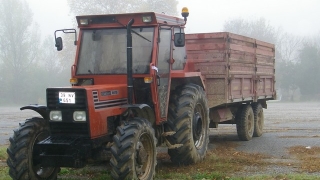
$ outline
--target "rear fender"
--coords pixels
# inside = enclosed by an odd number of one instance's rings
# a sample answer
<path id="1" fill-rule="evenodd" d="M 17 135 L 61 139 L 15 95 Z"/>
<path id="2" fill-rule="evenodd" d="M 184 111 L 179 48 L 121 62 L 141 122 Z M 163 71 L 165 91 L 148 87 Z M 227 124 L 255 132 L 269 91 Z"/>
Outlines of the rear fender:
<path id="1" fill-rule="evenodd" d="M 205 81 L 203 76 L 193 76 L 193 77 L 177 78 L 172 78 L 171 81 L 171 90 L 173 90 L 178 86 L 191 83 L 194 84 L 195 84 L 201 87 L 205 90 L 206 90 Z"/>
<path id="2" fill-rule="evenodd" d="M 124 108 L 128 108 L 126 109 L 130 110 L 139 117 L 143 118 L 150 122 L 153 125 L 155 125 L 156 121 L 153 109 L 148 105 L 146 104 L 131 104 L 133 105 L 128 104 L 121 107 Z"/>
<path id="3" fill-rule="evenodd" d="M 35 104 L 36 105 L 30 105 L 21 107 L 20 110 L 25 110 L 27 109 L 32 110 L 40 114 L 44 119 L 48 120 L 48 116 L 47 107 L 43 105 L 39 105 Z"/>

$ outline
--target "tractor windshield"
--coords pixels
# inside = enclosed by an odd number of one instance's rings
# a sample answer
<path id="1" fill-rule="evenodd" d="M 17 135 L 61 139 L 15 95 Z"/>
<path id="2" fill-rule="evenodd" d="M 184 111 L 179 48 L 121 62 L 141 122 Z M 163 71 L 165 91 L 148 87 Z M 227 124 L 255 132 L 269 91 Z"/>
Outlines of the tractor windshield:
<path id="1" fill-rule="evenodd" d="M 77 69 L 77 75 L 94 74 L 127 74 L 127 30 L 123 28 L 121 29 L 110 29 L 88 30 L 84 30 L 82 35 L 81 44 Z M 133 74 L 142 74 L 149 73 L 149 65 L 151 61 L 151 58 L 153 42 L 154 28 L 149 27 L 147 28 L 131 28 L 140 35 L 132 33 L 133 63 Z"/>

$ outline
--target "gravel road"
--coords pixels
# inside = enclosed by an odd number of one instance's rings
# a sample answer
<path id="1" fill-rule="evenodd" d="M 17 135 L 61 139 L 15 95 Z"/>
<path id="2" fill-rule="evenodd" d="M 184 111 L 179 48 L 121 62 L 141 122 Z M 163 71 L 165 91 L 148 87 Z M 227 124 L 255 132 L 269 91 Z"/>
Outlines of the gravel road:
<path id="1" fill-rule="evenodd" d="M 294 146 L 320 146 L 320 103 L 272 103 L 268 103 L 268 109 L 264 109 L 265 123 L 264 134 L 260 137 L 251 139 L 253 141 L 239 141 L 236 133 L 236 129 L 235 125 L 220 125 L 218 129 L 211 129 L 211 138 L 215 139 L 218 141 L 230 141 L 237 142 L 239 146 L 238 149 L 242 151 L 264 153 L 279 158 L 287 157 L 286 148 Z"/>

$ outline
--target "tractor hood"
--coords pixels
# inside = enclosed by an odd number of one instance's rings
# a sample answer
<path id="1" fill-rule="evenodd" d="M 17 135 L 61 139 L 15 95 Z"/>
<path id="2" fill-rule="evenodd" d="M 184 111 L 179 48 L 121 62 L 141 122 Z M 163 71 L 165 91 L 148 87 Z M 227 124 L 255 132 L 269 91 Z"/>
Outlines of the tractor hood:
<path id="1" fill-rule="evenodd" d="M 127 104 L 127 84 L 107 84 L 109 85 L 75 86 L 67 88 L 47 88 L 47 106 L 51 109 L 55 109 L 61 107 L 72 107 L 76 108 L 81 107 L 88 109 L 98 110 L 122 105 Z"/>

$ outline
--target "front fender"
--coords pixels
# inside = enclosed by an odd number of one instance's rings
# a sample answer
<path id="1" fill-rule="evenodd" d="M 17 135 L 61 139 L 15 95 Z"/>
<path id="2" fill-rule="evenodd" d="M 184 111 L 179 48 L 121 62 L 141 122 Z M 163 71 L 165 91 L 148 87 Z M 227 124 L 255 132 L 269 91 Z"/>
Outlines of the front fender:
<path id="1" fill-rule="evenodd" d="M 156 121 L 154 114 L 154 112 L 153 110 L 149 105 L 145 104 L 131 104 L 133 105 L 126 104 L 128 105 L 123 105 L 122 108 L 125 108 L 130 109 L 138 115 L 136 116 L 143 118 L 147 120 L 153 125 L 155 125 Z"/>
<path id="2" fill-rule="evenodd" d="M 47 107 L 43 105 L 39 105 L 35 104 L 36 105 L 30 105 L 21 107 L 20 110 L 24 110 L 29 109 L 34 111 L 40 114 L 44 119 L 48 120 L 48 116 Z"/>

